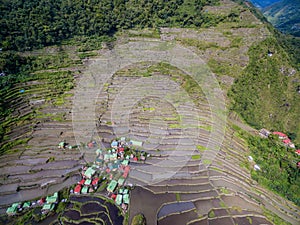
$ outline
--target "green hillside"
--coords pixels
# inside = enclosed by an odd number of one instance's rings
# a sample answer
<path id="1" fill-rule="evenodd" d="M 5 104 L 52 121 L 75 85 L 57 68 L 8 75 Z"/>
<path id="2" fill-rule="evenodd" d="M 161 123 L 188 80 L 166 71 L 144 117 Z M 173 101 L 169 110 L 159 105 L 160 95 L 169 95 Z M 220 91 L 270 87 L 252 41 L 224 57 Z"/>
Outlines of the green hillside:
<path id="1" fill-rule="evenodd" d="M 233 86 L 230 95 L 234 101 L 233 109 L 240 113 L 245 120 L 251 125 L 259 129 L 263 127 L 276 130 L 280 130 L 296 134 L 299 143 L 300 132 L 299 121 L 300 110 L 299 73 L 291 65 L 290 58 L 284 50 L 278 43 L 276 39 L 270 37 L 264 41 L 251 47 L 249 52 L 250 62 L 241 75 L 235 82 Z"/>
<path id="2" fill-rule="evenodd" d="M 113 35 L 118 29 L 127 29 L 135 27 L 181 26 L 179 27 L 213 25 L 226 18 L 219 17 L 215 18 L 208 14 L 201 13 L 201 9 L 206 5 L 211 5 L 216 4 L 219 0 L 192 0 L 152 1 L 116 0 L 112 1 L 108 0 L 92 0 L 84 1 L 76 0 L 72 1 L 56 0 L 37 0 L 29 1 L 13 0 L 11 1 L 5 0 L 0 4 L 2 16 L 0 20 L 1 27 L 0 36 L 0 45 L 3 50 L 28 50 L 45 46 L 59 43 L 63 40 L 77 36 L 81 36 L 85 35 L 91 37 L 105 35 Z"/>
<path id="3" fill-rule="evenodd" d="M 283 0 L 269 6 L 263 9 L 263 13 L 270 22 L 277 28 L 284 33 L 288 33 L 299 37 L 300 35 L 300 1 L 296 0 Z"/>

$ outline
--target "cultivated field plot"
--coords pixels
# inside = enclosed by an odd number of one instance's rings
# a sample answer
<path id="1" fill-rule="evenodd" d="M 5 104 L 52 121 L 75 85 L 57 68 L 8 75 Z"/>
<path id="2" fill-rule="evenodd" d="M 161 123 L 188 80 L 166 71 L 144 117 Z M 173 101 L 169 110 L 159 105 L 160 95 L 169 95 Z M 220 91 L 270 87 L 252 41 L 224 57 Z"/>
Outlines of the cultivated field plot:
<path id="1" fill-rule="evenodd" d="M 168 225 L 237 224 L 273 224 L 264 211 L 266 209 L 294 225 L 300 223 L 299 208 L 257 185 L 250 177 L 250 166 L 247 159 L 249 153 L 245 143 L 240 138 L 235 126 L 241 126 L 244 130 L 252 132 L 252 129 L 238 122 L 233 118 L 227 118 L 226 99 L 225 94 L 236 76 L 248 63 L 247 50 L 252 44 L 263 40 L 269 34 L 254 17 L 249 18 L 249 11 L 244 11 L 243 18 L 253 20 L 253 27 L 231 27 L 230 23 L 215 28 L 194 30 L 161 28 L 161 40 L 150 38 L 138 38 L 121 39 L 112 50 L 100 50 L 96 59 L 88 60 L 79 78 L 75 81 L 77 85 L 63 105 L 51 105 L 43 104 L 53 91 L 38 89 L 36 83 L 30 82 L 23 85 L 35 87 L 33 92 L 23 96 L 26 101 L 9 93 L 21 115 L 36 110 L 55 115 L 60 118 L 35 119 L 33 124 L 17 125 L 12 128 L 12 139 L 27 133 L 30 138 L 27 147 L 17 153 L 1 156 L 0 161 L 1 176 L 0 205 L 0 213 L 4 213 L 7 206 L 15 202 L 33 199 L 62 189 L 79 181 L 78 171 L 84 163 L 95 160 L 95 151 L 84 148 L 60 150 L 55 144 L 63 140 L 71 144 L 87 143 L 93 140 L 105 147 L 116 137 L 127 137 L 144 143 L 141 148 L 151 155 L 145 163 L 132 163 L 129 180 L 135 187 L 131 193 L 129 212 L 129 223 L 137 213 L 144 213 L 148 224 Z M 90 196 L 77 197 L 71 196 L 71 203 L 60 218 L 66 224 L 122 224 L 123 219 L 115 205 L 101 198 Z M 215 61 L 231 72 L 227 75 L 217 76 L 212 72 Z M 222 7 L 222 14 L 232 7 Z M 213 8 L 207 8 L 211 13 L 218 12 Z M 173 37 L 165 41 L 165 37 Z M 32 101 L 33 96 L 37 101 Z"/>
<path id="2" fill-rule="evenodd" d="M 61 215 L 60 220 L 63 224 L 93 224 L 114 225 L 122 225 L 124 219 L 116 205 L 110 201 L 103 199 L 105 198 L 86 196 L 71 196 L 70 200 L 71 204 L 67 207 L 63 214 Z"/>

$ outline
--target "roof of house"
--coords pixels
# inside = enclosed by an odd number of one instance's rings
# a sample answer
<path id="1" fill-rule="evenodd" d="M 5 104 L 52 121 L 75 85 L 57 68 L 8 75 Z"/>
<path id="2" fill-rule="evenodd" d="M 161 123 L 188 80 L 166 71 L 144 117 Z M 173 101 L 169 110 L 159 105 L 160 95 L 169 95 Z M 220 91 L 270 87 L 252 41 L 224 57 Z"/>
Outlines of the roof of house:
<path id="1" fill-rule="evenodd" d="M 92 168 L 90 166 L 85 172 L 84 174 L 85 176 L 90 178 L 91 177 L 95 174 L 96 171 Z"/>
<path id="2" fill-rule="evenodd" d="M 272 133 L 276 135 L 277 135 L 281 137 L 287 137 L 287 135 L 281 132 L 276 131 Z"/>
<path id="3" fill-rule="evenodd" d="M 96 154 L 102 154 L 102 150 L 101 149 L 97 149 L 96 152 Z"/>
<path id="4" fill-rule="evenodd" d="M 119 147 L 118 150 L 120 152 L 124 152 L 124 148 L 123 147 Z"/>
<path id="5" fill-rule="evenodd" d="M 29 208 L 31 204 L 31 202 L 24 202 L 23 207 L 24 208 Z"/>
<path id="6" fill-rule="evenodd" d="M 58 193 L 56 192 L 51 196 L 47 196 L 46 198 L 46 202 L 49 203 L 53 203 L 57 201 L 58 199 Z"/>
<path id="7" fill-rule="evenodd" d="M 103 161 L 103 159 L 97 158 L 96 159 L 97 164 L 98 163 L 102 163 Z"/>
<path id="8" fill-rule="evenodd" d="M 129 204 L 129 194 L 124 194 L 123 197 L 123 201 L 125 204 Z"/>
<path id="9" fill-rule="evenodd" d="M 291 140 L 289 139 L 285 139 L 281 141 L 283 141 L 283 143 L 287 144 L 291 143 Z"/>
<path id="10" fill-rule="evenodd" d="M 80 193 L 81 189 L 81 185 L 77 185 L 74 189 L 74 193 Z"/>
<path id="11" fill-rule="evenodd" d="M 111 146 L 111 147 L 118 146 L 118 142 L 116 141 L 112 141 Z"/>
<path id="12" fill-rule="evenodd" d="M 85 179 L 83 179 L 79 182 L 78 183 L 78 184 L 83 185 L 85 183 Z"/>
<path id="13" fill-rule="evenodd" d="M 118 180 L 118 184 L 121 185 L 123 185 L 125 181 L 124 177 L 120 177 Z"/>
<path id="14" fill-rule="evenodd" d="M 299 149 L 294 152 L 299 155 L 300 155 L 300 149 Z"/>
<path id="15" fill-rule="evenodd" d="M 53 210 L 55 205 L 51 203 L 47 203 L 43 205 L 42 210 Z"/>
<path id="16" fill-rule="evenodd" d="M 116 159 L 117 158 L 117 154 L 115 153 L 114 153 L 110 155 L 110 159 Z"/>
<path id="17" fill-rule="evenodd" d="M 94 146 L 95 145 L 91 142 L 86 145 L 90 148 L 93 148 Z"/>
<path id="18" fill-rule="evenodd" d="M 88 187 L 86 186 L 84 186 L 81 191 L 83 194 L 89 193 L 88 192 Z"/>
<path id="19" fill-rule="evenodd" d="M 99 180 L 99 178 L 94 178 L 92 182 L 92 185 L 94 185 L 98 184 Z"/>
<path id="20" fill-rule="evenodd" d="M 123 165 L 127 166 L 129 162 L 128 160 L 124 160 L 122 161 L 122 165 Z"/>
<path id="21" fill-rule="evenodd" d="M 118 194 L 115 200 L 115 201 L 117 205 L 121 205 L 122 203 L 122 197 L 124 197 L 120 194 Z"/>
<path id="22" fill-rule="evenodd" d="M 17 210 L 19 203 L 15 203 L 5 211 L 7 212 L 6 213 L 10 214 L 18 212 L 17 211 Z"/>
<path id="23" fill-rule="evenodd" d="M 104 160 L 109 160 L 110 158 L 110 154 L 105 154 L 104 156 Z"/>
<path id="24" fill-rule="evenodd" d="M 135 146 L 140 146 L 140 148 L 143 144 L 143 142 L 139 141 L 130 140 L 131 144 Z"/>
<path id="25" fill-rule="evenodd" d="M 113 192 L 115 189 L 118 183 L 116 182 L 118 181 L 112 180 L 109 184 L 107 188 L 108 191 Z"/>
<path id="26" fill-rule="evenodd" d="M 90 185 L 92 181 L 91 179 L 87 179 L 84 184 L 86 185 Z"/>

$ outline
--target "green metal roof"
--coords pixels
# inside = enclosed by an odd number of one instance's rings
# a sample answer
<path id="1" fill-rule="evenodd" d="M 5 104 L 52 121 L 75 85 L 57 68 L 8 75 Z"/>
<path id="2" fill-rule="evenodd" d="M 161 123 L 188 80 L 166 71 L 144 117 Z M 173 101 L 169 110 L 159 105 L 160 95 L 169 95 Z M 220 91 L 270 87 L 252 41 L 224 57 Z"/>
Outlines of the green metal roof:
<path id="1" fill-rule="evenodd" d="M 143 143 L 144 142 L 138 141 L 131 140 L 130 142 L 133 144 L 131 145 L 138 146 L 142 147 Z"/>
<path id="2" fill-rule="evenodd" d="M 23 207 L 23 208 L 27 208 L 30 207 L 31 203 L 32 202 L 24 202 Z"/>
<path id="3" fill-rule="evenodd" d="M 101 149 L 97 149 L 96 152 L 96 154 L 102 154 L 102 150 Z"/>
<path id="4" fill-rule="evenodd" d="M 118 194 L 115 201 L 117 205 L 121 205 L 122 203 L 122 197 L 124 197 L 120 194 Z"/>
<path id="5" fill-rule="evenodd" d="M 128 194 L 129 190 L 128 192 L 128 189 L 124 189 L 123 192 L 123 194 Z"/>
<path id="6" fill-rule="evenodd" d="M 115 189 L 118 183 L 116 182 L 118 181 L 112 180 L 109 184 L 107 188 L 108 191 L 113 192 Z"/>
<path id="7" fill-rule="evenodd" d="M 129 161 L 127 159 L 122 161 L 122 165 L 123 165 L 127 166 L 129 163 Z"/>
<path id="8" fill-rule="evenodd" d="M 16 208 L 21 204 L 19 203 L 14 203 L 13 202 L 12 207 L 16 207 Z"/>
<path id="9" fill-rule="evenodd" d="M 116 159 L 117 158 L 117 154 L 116 153 L 112 153 L 110 156 L 110 159 Z"/>
<path id="10" fill-rule="evenodd" d="M 89 167 L 85 172 L 84 175 L 89 178 L 91 178 L 95 173 L 96 172 L 93 168 Z"/>
<path id="11" fill-rule="evenodd" d="M 50 196 L 46 197 L 46 202 L 49 203 L 53 203 L 57 201 L 57 198 L 53 196 Z"/>
<path id="12" fill-rule="evenodd" d="M 104 156 L 104 160 L 109 160 L 110 158 L 110 154 L 105 154 Z"/>
<path id="13" fill-rule="evenodd" d="M 129 194 L 125 194 L 124 196 L 123 194 L 123 200 L 125 204 L 129 204 Z"/>
<path id="14" fill-rule="evenodd" d="M 17 206 L 14 206 L 14 204 L 6 210 L 7 215 L 8 214 L 12 214 L 17 212 Z"/>
<path id="15" fill-rule="evenodd" d="M 50 203 L 46 203 L 45 205 L 44 203 L 42 210 L 53 210 L 55 206 L 54 204 Z"/>
<path id="16" fill-rule="evenodd" d="M 84 186 L 81 191 L 82 194 L 87 194 L 88 192 L 88 187 L 86 186 Z"/>
<path id="17" fill-rule="evenodd" d="M 125 181 L 126 180 L 122 177 L 121 176 L 118 180 L 118 184 L 121 185 L 123 185 Z"/>
<path id="18" fill-rule="evenodd" d="M 86 185 L 90 185 L 92 181 L 91 179 L 87 179 L 84 184 Z"/>

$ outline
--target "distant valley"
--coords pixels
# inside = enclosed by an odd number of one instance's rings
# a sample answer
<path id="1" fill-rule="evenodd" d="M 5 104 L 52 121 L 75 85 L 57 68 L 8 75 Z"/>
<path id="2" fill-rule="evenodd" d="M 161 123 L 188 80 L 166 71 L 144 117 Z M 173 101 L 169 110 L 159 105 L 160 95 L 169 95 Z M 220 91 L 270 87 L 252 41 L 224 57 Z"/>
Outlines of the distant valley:
<path id="1" fill-rule="evenodd" d="M 267 1 L 261 0 L 263 1 L 257 0 L 251 0 L 251 1 L 256 7 L 260 9 L 269 22 L 273 24 L 279 30 L 284 33 L 291 34 L 298 37 L 300 36 L 300 1 L 298 0 L 265 0 Z"/>

